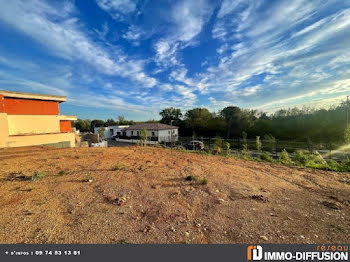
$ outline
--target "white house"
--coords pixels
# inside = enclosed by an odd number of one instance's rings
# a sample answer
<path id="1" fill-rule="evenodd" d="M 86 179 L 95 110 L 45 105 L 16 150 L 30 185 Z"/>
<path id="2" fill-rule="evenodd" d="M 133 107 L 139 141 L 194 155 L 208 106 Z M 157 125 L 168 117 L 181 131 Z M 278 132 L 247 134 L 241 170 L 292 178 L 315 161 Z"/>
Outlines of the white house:
<path id="1" fill-rule="evenodd" d="M 129 125 L 120 125 L 116 126 L 100 127 L 95 127 L 94 130 L 95 135 L 97 133 L 103 128 L 105 128 L 104 134 L 106 139 L 111 138 L 113 136 L 121 136 L 122 134 L 122 130 L 125 128 L 129 127 Z"/>
<path id="2" fill-rule="evenodd" d="M 122 138 L 138 139 L 140 136 L 141 131 L 144 127 L 147 130 L 148 134 L 148 140 L 150 141 L 165 142 L 174 142 L 178 141 L 178 127 L 159 123 L 140 123 L 142 124 L 137 124 L 127 127 L 122 130 Z"/>

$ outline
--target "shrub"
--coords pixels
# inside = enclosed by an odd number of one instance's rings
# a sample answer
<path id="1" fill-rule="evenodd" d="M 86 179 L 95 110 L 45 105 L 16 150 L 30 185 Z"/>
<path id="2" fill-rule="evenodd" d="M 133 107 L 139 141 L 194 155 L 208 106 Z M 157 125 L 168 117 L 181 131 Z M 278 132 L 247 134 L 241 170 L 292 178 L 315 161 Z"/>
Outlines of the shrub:
<path id="1" fill-rule="evenodd" d="M 294 153 L 294 161 L 295 161 L 297 165 L 305 167 L 317 168 L 324 169 L 327 167 L 322 158 L 319 154 L 315 153 L 310 153 L 303 151 L 299 150 L 295 152 Z"/>
<path id="2" fill-rule="evenodd" d="M 302 166 L 306 166 L 307 162 L 308 162 L 308 158 L 306 154 L 302 151 L 300 150 L 296 150 L 298 151 L 295 151 L 293 155 L 294 155 L 294 160 L 297 164 Z"/>
<path id="3" fill-rule="evenodd" d="M 263 147 L 266 148 L 271 151 L 276 151 L 276 139 L 270 134 L 264 136 L 264 139 L 266 146 Z"/>
<path id="4" fill-rule="evenodd" d="M 218 155 L 222 153 L 222 148 L 221 147 L 218 147 L 214 148 L 212 152 L 214 155 Z"/>
<path id="5" fill-rule="evenodd" d="M 265 152 L 261 154 L 258 158 L 259 160 L 269 162 L 273 162 L 273 161 L 272 157 L 267 153 Z"/>
<path id="6" fill-rule="evenodd" d="M 208 184 L 208 180 L 205 178 L 203 179 L 199 182 L 203 185 L 207 185 Z"/>
<path id="7" fill-rule="evenodd" d="M 290 158 L 288 152 L 284 149 L 281 153 L 278 159 L 278 162 L 283 164 L 286 165 L 292 165 L 293 163 Z"/>
<path id="8" fill-rule="evenodd" d="M 349 172 L 350 170 L 350 159 L 348 159 L 344 161 L 340 164 L 340 167 L 341 171 Z"/>
<path id="9" fill-rule="evenodd" d="M 42 179 L 45 175 L 44 173 L 36 171 L 31 178 L 32 181 L 34 181 Z"/>
<path id="10" fill-rule="evenodd" d="M 262 144 L 260 140 L 260 136 L 256 136 L 256 147 L 258 152 L 261 152 Z"/>
<path id="11" fill-rule="evenodd" d="M 214 141 L 213 152 L 215 154 L 221 154 L 222 152 L 223 144 L 223 140 L 218 136 L 216 136 Z"/>
<path id="12" fill-rule="evenodd" d="M 105 138 L 105 129 L 106 128 L 102 127 L 98 130 L 99 138 L 100 140 L 104 140 Z"/>
<path id="13" fill-rule="evenodd" d="M 342 171 L 342 167 L 341 164 L 340 164 L 334 160 L 330 159 L 331 160 L 327 160 L 327 169 L 334 171 Z"/>
<path id="14" fill-rule="evenodd" d="M 146 146 L 147 144 L 148 134 L 147 129 L 143 128 L 142 128 L 140 132 L 140 136 L 141 144 L 142 146 Z"/>
<path id="15" fill-rule="evenodd" d="M 251 156 L 248 150 L 247 149 L 243 149 L 241 153 L 241 158 L 245 160 L 254 160 Z"/>
<path id="16" fill-rule="evenodd" d="M 225 141 L 224 145 L 226 153 L 227 154 L 229 154 L 230 147 L 230 143 L 226 142 Z"/>

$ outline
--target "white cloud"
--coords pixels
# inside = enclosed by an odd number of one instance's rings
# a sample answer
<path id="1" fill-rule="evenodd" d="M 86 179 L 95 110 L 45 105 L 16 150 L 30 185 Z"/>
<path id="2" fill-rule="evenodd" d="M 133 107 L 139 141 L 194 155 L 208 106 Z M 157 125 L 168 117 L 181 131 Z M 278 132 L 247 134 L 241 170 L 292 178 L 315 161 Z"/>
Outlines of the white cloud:
<path id="1" fill-rule="evenodd" d="M 209 20 L 213 11 L 213 7 L 206 0 L 190 1 L 185 1 L 183 0 L 176 3 L 172 8 L 172 10 L 167 22 L 168 31 L 166 32 L 166 36 L 161 38 L 160 40 L 156 42 L 154 48 L 156 52 L 156 62 L 160 65 L 167 67 L 171 65 L 178 65 L 179 61 L 176 57 L 178 51 L 194 43 L 195 38 L 199 35 L 205 25 Z"/>
<path id="2" fill-rule="evenodd" d="M 42 1 L 36 0 L 19 1 L 13 0 L 2 4 L 2 11 L 0 14 L 0 20 L 10 25 L 17 30 L 31 37 L 40 43 L 56 55 L 69 60 L 76 59 L 81 59 L 88 63 L 104 74 L 118 76 L 131 79 L 139 82 L 146 87 L 151 87 L 156 84 L 156 80 L 143 72 L 144 61 L 131 59 L 120 51 L 111 55 L 108 49 L 98 45 L 87 36 L 79 25 L 76 18 L 72 17 L 73 8 L 64 2 L 63 6 L 65 6 L 64 12 L 58 11 L 62 8 L 51 6 Z"/>
<path id="3" fill-rule="evenodd" d="M 243 2 L 245 1 L 243 0 L 225 0 L 223 1 L 217 16 L 219 17 L 217 18 L 221 18 L 235 11 L 239 5 Z"/>
<path id="4" fill-rule="evenodd" d="M 139 44 L 139 41 L 140 39 L 143 35 L 143 31 L 139 28 L 134 25 L 130 25 L 132 26 L 129 26 L 128 30 L 123 36 L 123 38 L 132 42 L 137 45 Z"/>
<path id="5" fill-rule="evenodd" d="M 131 0 L 96 0 L 96 2 L 100 8 L 109 13 L 114 19 L 119 20 L 124 20 L 126 15 L 128 15 L 134 12 L 135 12 L 137 5 L 137 1 Z"/>
<path id="6" fill-rule="evenodd" d="M 208 67 L 207 71 L 199 74 L 201 83 L 207 86 L 205 93 L 217 98 L 224 94 L 236 94 L 237 100 L 253 105 L 285 96 L 292 97 L 302 90 L 309 92 L 315 89 L 326 89 L 324 82 L 330 80 L 336 80 L 350 62 L 346 53 L 350 53 L 350 9 L 335 9 L 320 21 L 319 16 L 329 10 L 332 4 L 328 2 L 317 2 L 299 0 L 292 3 L 289 1 L 267 2 L 263 4 L 271 4 L 268 8 L 254 1 L 245 1 L 233 4 L 223 2 L 220 11 L 212 32 L 214 38 L 219 39 L 223 46 L 228 49 L 218 48 L 219 63 Z M 253 102 L 243 98 L 250 94 L 258 94 Z M 257 87 L 241 92 L 246 85 Z M 340 70 L 329 72 L 333 68 L 337 68 Z"/>

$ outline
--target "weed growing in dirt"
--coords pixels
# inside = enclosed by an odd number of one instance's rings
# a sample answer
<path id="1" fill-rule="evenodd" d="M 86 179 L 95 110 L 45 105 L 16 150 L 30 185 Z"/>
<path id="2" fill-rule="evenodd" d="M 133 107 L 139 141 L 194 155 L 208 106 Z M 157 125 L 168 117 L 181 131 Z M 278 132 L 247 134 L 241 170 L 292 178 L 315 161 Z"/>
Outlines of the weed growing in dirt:
<path id="1" fill-rule="evenodd" d="M 281 153 L 278 159 L 278 162 L 285 165 L 292 165 L 293 163 L 289 156 L 288 152 L 284 149 Z"/>
<path id="2" fill-rule="evenodd" d="M 122 170 L 127 171 L 128 169 L 128 168 L 125 164 L 121 163 L 116 163 L 113 168 L 114 171 L 117 171 Z"/>
<path id="3" fill-rule="evenodd" d="M 258 160 L 263 161 L 270 162 L 274 162 L 274 161 L 270 155 L 267 153 L 265 152 L 261 154 L 258 158 Z"/>
<path id="4" fill-rule="evenodd" d="M 340 232 L 344 232 L 344 228 L 338 225 L 332 224 L 330 226 Z"/>
<path id="5" fill-rule="evenodd" d="M 31 178 L 32 181 L 34 181 L 42 179 L 45 175 L 44 173 L 36 171 Z"/>
<path id="6" fill-rule="evenodd" d="M 192 181 L 198 184 L 205 185 L 209 184 L 208 183 L 208 180 L 205 178 L 201 179 L 196 176 L 195 176 L 189 175 L 191 176 L 188 176 L 184 179 L 187 181 Z"/>
<path id="7" fill-rule="evenodd" d="M 192 175 L 186 177 L 186 181 L 198 181 L 198 177 L 194 176 L 190 176 Z"/>
<path id="8" fill-rule="evenodd" d="M 247 149 L 243 149 L 245 150 L 242 150 L 242 159 L 250 161 L 254 161 L 254 158 L 252 158 L 248 150 Z"/>
<path id="9" fill-rule="evenodd" d="M 342 168 L 340 167 L 342 167 L 341 164 L 340 164 L 334 160 L 330 159 L 331 160 L 327 160 L 327 169 L 333 171 L 341 171 Z"/>
<path id="10" fill-rule="evenodd" d="M 129 243 L 128 239 L 122 239 L 121 241 L 120 239 L 120 244 L 129 244 Z"/>
<path id="11" fill-rule="evenodd" d="M 62 170 L 58 172 L 58 175 L 62 176 L 70 174 L 68 173 L 70 172 L 63 170 Z"/>
<path id="12" fill-rule="evenodd" d="M 201 179 L 200 183 L 203 185 L 207 185 L 208 184 L 208 180 L 205 178 L 203 179 Z"/>
<path id="13" fill-rule="evenodd" d="M 321 168 L 325 167 L 325 164 L 322 158 L 318 154 L 314 153 L 309 153 L 304 151 L 298 150 L 295 152 L 294 153 L 294 161 L 295 161 L 297 165 L 307 167 Z"/>
<path id="14" fill-rule="evenodd" d="M 350 159 L 348 159 L 344 161 L 341 163 L 340 171 L 342 171 L 349 172 L 350 170 Z"/>

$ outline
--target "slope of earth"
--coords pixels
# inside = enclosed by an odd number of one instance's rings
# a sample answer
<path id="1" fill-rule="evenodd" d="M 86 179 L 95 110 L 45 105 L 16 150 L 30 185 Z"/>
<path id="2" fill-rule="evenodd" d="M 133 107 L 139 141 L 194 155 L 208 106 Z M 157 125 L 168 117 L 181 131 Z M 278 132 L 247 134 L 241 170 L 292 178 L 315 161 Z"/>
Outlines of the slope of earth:
<path id="1" fill-rule="evenodd" d="M 0 243 L 253 243 L 350 243 L 350 174 L 282 166 L 276 164 L 260 163 L 216 156 L 208 156 L 156 148 L 127 147 L 121 148 L 85 148 L 59 149 L 39 147 L 28 148 L 0 149 Z M 190 181 L 186 180 L 189 175 L 198 179 Z M 46 175 L 40 179 L 41 174 Z"/>

